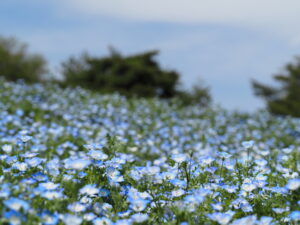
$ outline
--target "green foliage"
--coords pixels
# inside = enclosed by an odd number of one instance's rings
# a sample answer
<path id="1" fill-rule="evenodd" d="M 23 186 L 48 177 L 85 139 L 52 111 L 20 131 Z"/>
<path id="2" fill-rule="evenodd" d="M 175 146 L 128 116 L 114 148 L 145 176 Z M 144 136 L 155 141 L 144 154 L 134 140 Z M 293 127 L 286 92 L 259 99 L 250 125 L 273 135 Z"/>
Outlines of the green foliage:
<path id="1" fill-rule="evenodd" d="M 279 82 L 281 86 L 277 88 L 262 84 L 254 80 L 252 83 L 254 90 L 256 96 L 262 97 L 266 101 L 268 110 L 272 113 L 280 115 L 288 115 L 296 117 L 300 117 L 300 57 L 297 57 L 293 63 L 288 63 L 285 67 L 285 71 L 281 74 L 276 75 L 273 77 L 275 81 Z"/>
<path id="2" fill-rule="evenodd" d="M 178 97 L 183 104 L 190 104 L 199 103 L 207 105 L 210 101 L 210 97 L 207 88 L 203 88 L 199 86 L 194 88 L 193 92 L 190 93 L 178 90 L 179 82 L 179 74 L 175 71 L 162 69 L 161 67 L 155 59 L 159 51 L 150 51 L 130 56 L 124 57 L 120 53 L 113 49 L 110 49 L 110 56 L 99 58 L 91 56 L 84 52 L 79 58 L 72 57 L 62 64 L 64 79 L 62 83 L 65 86 L 81 86 L 89 89 L 106 93 L 118 92 L 119 93 L 126 96 L 167 98 Z"/>
<path id="3" fill-rule="evenodd" d="M 0 76 L 4 76 L 7 80 L 14 81 L 21 79 L 25 81 L 30 83 L 37 82 L 42 80 L 42 76 L 46 73 L 46 63 L 42 56 L 37 54 L 30 54 L 27 52 L 27 48 L 26 44 L 20 43 L 17 39 L 13 38 L 8 38 L 0 37 Z"/>
<path id="4" fill-rule="evenodd" d="M 82 54 L 82 56 L 77 59 L 72 57 L 67 61 L 62 64 L 63 69 L 64 81 L 65 85 L 79 85 L 90 89 L 108 93 L 116 91 L 124 95 L 130 96 L 147 97 L 161 97 L 166 98 L 173 97 L 176 93 L 176 86 L 178 83 L 179 76 L 177 72 L 161 69 L 159 65 L 154 58 L 158 53 L 157 51 L 151 51 L 131 56 L 125 57 L 111 49 L 110 56 L 101 58 L 92 57 L 87 54 Z"/>
<path id="5" fill-rule="evenodd" d="M 208 87 L 203 87 L 201 84 L 193 86 L 192 91 L 188 92 L 184 91 L 179 92 L 178 96 L 179 104 L 180 102 L 183 106 L 192 105 L 200 105 L 205 106 L 209 105 L 211 101 L 211 98 Z"/>

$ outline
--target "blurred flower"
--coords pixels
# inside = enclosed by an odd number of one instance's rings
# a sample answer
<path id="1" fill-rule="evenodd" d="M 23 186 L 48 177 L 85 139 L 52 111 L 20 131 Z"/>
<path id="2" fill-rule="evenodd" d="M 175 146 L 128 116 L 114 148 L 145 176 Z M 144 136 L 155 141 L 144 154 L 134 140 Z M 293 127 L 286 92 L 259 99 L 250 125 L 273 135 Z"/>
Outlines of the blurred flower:
<path id="1" fill-rule="evenodd" d="M 13 197 L 3 202 L 5 206 L 13 210 L 18 211 L 22 209 L 25 211 L 28 211 L 29 209 L 29 205 L 26 201 L 16 198 Z"/>
<path id="2" fill-rule="evenodd" d="M 300 186 L 300 179 L 296 179 L 296 178 L 294 179 L 290 179 L 287 184 L 286 187 L 290 190 L 297 190 Z"/>

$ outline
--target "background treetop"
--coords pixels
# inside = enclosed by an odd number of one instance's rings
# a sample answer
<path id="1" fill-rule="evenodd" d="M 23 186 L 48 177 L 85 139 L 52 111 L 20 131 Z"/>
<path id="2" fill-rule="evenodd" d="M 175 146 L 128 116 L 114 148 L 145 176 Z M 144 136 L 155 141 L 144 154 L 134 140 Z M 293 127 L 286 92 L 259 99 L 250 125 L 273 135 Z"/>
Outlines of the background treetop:
<path id="1" fill-rule="evenodd" d="M 265 100 L 267 105 L 267 109 L 272 113 L 280 115 L 288 115 L 296 117 L 300 117 L 300 57 L 296 57 L 294 61 L 285 65 L 284 70 L 280 73 L 273 76 L 274 80 L 280 85 L 277 87 L 270 86 L 268 85 L 262 84 L 256 81 L 252 81 L 252 85 L 254 90 L 255 95 L 259 96 Z"/>
<path id="2" fill-rule="evenodd" d="M 93 57 L 86 53 L 81 54 L 79 57 L 71 57 L 66 61 L 62 63 L 62 72 L 64 79 L 62 84 L 66 86 L 69 85 L 86 87 L 92 90 L 109 93 L 114 92 L 118 92 L 126 96 L 147 97 L 153 97 L 166 98 L 179 97 L 182 102 L 190 104 L 191 103 L 199 103 L 206 106 L 210 101 L 210 96 L 208 92 L 208 89 L 198 85 L 192 92 L 185 92 L 180 89 L 180 75 L 177 71 L 165 69 L 157 62 L 156 57 L 159 53 L 158 49 L 127 56 L 124 56 L 114 48 L 110 48 L 110 55 L 103 57 Z"/>
<path id="3" fill-rule="evenodd" d="M 32 54 L 28 52 L 27 45 L 19 41 L 15 38 L 11 37 L 0 37 L 0 76 L 4 76 L 7 80 L 14 81 L 19 80 L 17 79 L 22 79 L 27 82 L 31 83 L 41 81 L 45 78 L 47 72 L 46 63 L 45 59 L 41 55 L 37 54 Z"/>

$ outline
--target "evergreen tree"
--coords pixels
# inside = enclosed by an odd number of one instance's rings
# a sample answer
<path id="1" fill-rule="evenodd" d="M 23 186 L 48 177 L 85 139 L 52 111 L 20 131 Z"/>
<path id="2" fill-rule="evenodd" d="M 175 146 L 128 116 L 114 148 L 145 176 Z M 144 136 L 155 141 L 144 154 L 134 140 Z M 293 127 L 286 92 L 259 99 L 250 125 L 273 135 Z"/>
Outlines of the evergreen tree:
<path id="1" fill-rule="evenodd" d="M 161 69 L 160 65 L 156 62 L 155 57 L 158 53 L 158 51 L 151 51 L 126 57 L 124 57 L 115 50 L 111 49 L 109 56 L 101 58 L 92 57 L 87 54 L 82 54 L 82 56 L 78 58 L 72 57 L 62 64 L 63 69 L 64 81 L 65 85 L 79 85 L 94 90 L 98 90 L 104 92 L 114 92 L 116 91 L 127 96 L 150 97 L 159 97 L 166 98 L 173 97 L 177 92 L 177 87 L 179 79 L 179 74 L 175 71 Z"/>
<path id="2" fill-rule="evenodd" d="M 262 84 L 254 80 L 252 83 L 254 90 L 256 96 L 262 97 L 266 101 L 268 110 L 272 113 L 280 115 L 288 115 L 296 117 L 300 117 L 300 57 L 296 57 L 295 61 L 286 65 L 283 73 L 274 76 L 275 81 L 280 82 L 280 87 L 274 87 Z"/>

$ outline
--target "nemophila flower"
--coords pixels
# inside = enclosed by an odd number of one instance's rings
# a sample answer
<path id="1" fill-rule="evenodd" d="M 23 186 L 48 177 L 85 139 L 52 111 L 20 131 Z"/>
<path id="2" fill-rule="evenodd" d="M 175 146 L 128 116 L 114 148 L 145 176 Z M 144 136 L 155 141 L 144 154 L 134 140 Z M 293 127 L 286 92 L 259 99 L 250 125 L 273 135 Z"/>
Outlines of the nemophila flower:
<path id="1" fill-rule="evenodd" d="M 184 154 L 173 154 L 171 157 L 171 159 L 178 163 L 181 163 L 187 160 L 187 156 Z"/>
<path id="2" fill-rule="evenodd" d="M 124 181 L 124 180 L 123 176 L 119 173 L 121 172 L 117 170 L 114 168 L 110 167 L 106 169 L 106 173 L 110 183 L 113 185 L 118 184 L 120 182 Z"/>
<path id="3" fill-rule="evenodd" d="M 32 178 L 27 178 L 29 179 L 23 179 L 19 182 L 22 184 L 27 184 L 28 185 L 36 183 L 37 181 Z"/>
<path id="4" fill-rule="evenodd" d="M 211 205 L 213 209 L 219 211 L 223 210 L 223 208 L 222 203 L 217 203 L 213 204 L 213 202 Z"/>
<path id="5" fill-rule="evenodd" d="M 32 138 L 32 136 L 26 135 L 21 135 L 20 138 L 21 141 L 25 143 L 31 140 Z"/>
<path id="6" fill-rule="evenodd" d="M 46 183 L 41 183 L 40 182 L 39 187 L 46 190 L 54 190 L 58 188 L 59 186 L 59 184 L 56 184 L 52 182 L 44 182 Z"/>
<path id="7" fill-rule="evenodd" d="M 248 203 L 242 203 L 241 202 L 240 207 L 242 210 L 242 211 L 246 213 L 253 212 L 253 207 Z"/>
<path id="8" fill-rule="evenodd" d="M 86 144 L 82 146 L 85 147 L 85 148 L 90 150 L 94 149 L 98 149 L 99 150 L 103 148 L 105 146 L 103 144 L 95 143 L 91 144 Z"/>
<path id="9" fill-rule="evenodd" d="M 267 180 L 267 176 L 266 176 L 262 174 L 258 174 L 255 178 L 257 180 L 263 181 Z"/>
<path id="10" fill-rule="evenodd" d="M 246 183 L 242 184 L 241 188 L 245 191 L 248 192 L 250 192 L 256 189 L 257 187 L 255 183 L 251 182 L 252 183 Z"/>
<path id="11" fill-rule="evenodd" d="M 134 199 L 136 200 L 131 200 L 130 203 L 130 207 L 133 211 L 138 212 L 139 212 L 143 211 L 146 207 L 148 203 L 148 201 L 143 199 Z"/>
<path id="12" fill-rule="evenodd" d="M 83 171 L 81 171 L 77 174 L 78 178 L 83 178 L 87 176 L 87 173 Z"/>
<path id="13" fill-rule="evenodd" d="M 9 197 L 11 193 L 10 186 L 9 184 L 1 184 L 0 194 L 0 198 L 7 198 Z"/>
<path id="14" fill-rule="evenodd" d="M 230 154 L 226 152 L 218 152 L 218 157 L 222 158 L 223 159 L 227 159 L 231 157 L 231 154 Z"/>
<path id="15" fill-rule="evenodd" d="M 291 147 L 287 147 L 289 148 L 283 148 L 282 151 L 283 152 L 286 154 L 290 154 L 293 150 L 293 148 Z"/>
<path id="16" fill-rule="evenodd" d="M 65 168 L 68 169 L 82 170 L 89 166 L 91 163 L 91 161 L 86 159 L 73 159 L 69 158 L 65 160 L 64 159 Z"/>
<path id="17" fill-rule="evenodd" d="M 271 225 L 272 223 L 273 218 L 272 217 L 262 216 L 258 222 L 257 223 L 257 224 L 262 225 Z"/>
<path id="18" fill-rule="evenodd" d="M 184 188 L 185 188 L 187 184 L 186 181 L 178 179 L 173 179 L 168 181 L 170 182 L 170 183 L 177 187 Z"/>
<path id="19" fill-rule="evenodd" d="M 249 216 L 242 218 L 234 220 L 230 225 L 252 225 L 256 224 L 256 219 L 257 219 L 256 215 L 253 215 Z"/>
<path id="20" fill-rule="evenodd" d="M 43 197 L 49 200 L 59 199 L 63 198 L 64 195 L 60 192 L 58 191 L 44 191 L 46 192 L 42 192 L 41 195 Z"/>
<path id="21" fill-rule="evenodd" d="M 3 217 L 4 218 L 8 221 L 10 225 L 20 225 L 25 221 L 26 217 L 20 213 L 14 210 L 12 210 L 4 212 Z"/>
<path id="22" fill-rule="evenodd" d="M 41 217 L 42 223 L 46 225 L 54 225 L 58 224 L 59 220 L 59 218 L 57 214 L 53 214 L 49 212 L 43 212 L 40 217 Z"/>
<path id="23" fill-rule="evenodd" d="M 264 187 L 269 183 L 264 180 L 254 180 L 252 181 L 254 185 L 255 184 L 257 187 L 262 188 Z"/>
<path id="24" fill-rule="evenodd" d="M 45 160 L 38 157 L 33 157 L 35 158 L 30 158 L 25 160 L 26 163 L 31 167 L 36 167 L 40 165 L 41 165 L 41 162 L 42 164 Z"/>
<path id="25" fill-rule="evenodd" d="M 107 161 L 108 164 L 110 164 L 110 166 L 120 165 L 121 167 L 121 164 L 125 164 L 127 159 L 129 158 L 129 157 L 123 154 L 120 154 L 116 153 L 117 157 L 113 157 L 111 160 Z"/>
<path id="26" fill-rule="evenodd" d="M 79 201 L 80 203 L 87 204 L 91 204 L 93 200 L 92 197 L 91 195 L 91 197 L 87 196 L 84 196 L 80 198 Z"/>
<path id="27" fill-rule="evenodd" d="M 235 213 L 232 211 L 228 211 L 224 213 L 218 212 L 213 213 L 209 214 L 206 214 L 206 216 L 210 219 L 219 223 L 220 224 L 225 225 L 229 223 Z"/>
<path id="28" fill-rule="evenodd" d="M 160 167 L 156 166 L 148 166 L 145 168 L 147 172 L 147 174 L 152 175 L 154 175 L 160 172 Z"/>
<path id="29" fill-rule="evenodd" d="M 131 218 L 133 222 L 138 223 L 142 223 L 146 221 L 148 221 L 146 220 L 150 217 L 146 214 L 137 213 L 137 214 L 132 215 Z"/>
<path id="30" fill-rule="evenodd" d="M 96 214 L 102 214 L 107 215 L 112 209 L 113 208 L 112 205 L 111 205 L 107 203 L 101 203 L 97 202 L 93 205 L 93 209 Z"/>
<path id="31" fill-rule="evenodd" d="M 63 215 L 62 219 L 65 224 L 80 225 L 82 222 L 82 218 L 78 216 L 69 214 L 64 214 L 66 215 Z"/>
<path id="32" fill-rule="evenodd" d="M 83 212 L 86 211 L 87 207 L 87 206 L 81 203 L 77 202 L 69 204 L 67 208 L 71 211 L 75 213 Z"/>
<path id="33" fill-rule="evenodd" d="M 235 193 L 238 188 L 238 187 L 233 185 L 231 186 L 227 185 L 223 185 L 222 188 L 228 192 L 231 193 Z"/>
<path id="34" fill-rule="evenodd" d="M 279 186 L 275 187 L 268 188 L 265 190 L 270 190 L 275 193 L 282 194 L 286 194 L 288 191 L 289 190 L 285 187 L 277 187 Z"/>
<path id="35" fill-rule="evenodd" d="M 7 153 L 11 153 L 13 148 L 12 145 L 6 144 L 2 146 L 2 150 Z"/>
<path id="36" fill-rule="evenodd" d="M 231 160 L 228 160 L 224 162 L 223 165 L 226 169 L 233 171 L 235 167 L 236 162 Z"/>
<path id="37" fill-rule="evenodd" d="M 167 172 L 162 172 L 161 175 L 164 180 L 170 180 L 175 178 L 177 174 L 175 171 L 165 171 Z"/>
<path id="38" fill-rule="evenodd" d="M 11 165 L 14 163 L 18 161 L 18 160 L 17 156 L 9 156 L 5 158 L 5 162 Z"/>
<path id="39" fill-rule="evenodd" d="M 266 160 L 262 159 L 257 159 L 253 161 L 255 162 L 255 164 L 261 167 L 263 167 L 267 165 L 268 163 Z"/>
<path id="40" fill-rule="evenodd" d="M 86 185 L 79 190 L 80 194 L 90 196 L 94 196 L 98 195 L 99 191 L 99 187 L 98 189 L 95 184 L 88 184 Z"/>
<path id="41" fill-rule="evenodd" d="M 129 174 L 129 176 L 133 179 L 137 181 L 143 178 L 144 176 L 145 175 L 136 168 L 132 170 L 131 170 Z"/>
<path id="42" fill-rule="evenodd" d="M 201 157 L 199 161 L 200 161 L 200 165 L 203 164 L 204 165 L 208 165 L 212 163 L 214 160 L 215 162 L 215 158 L 208 156 L 203 156 L 205 157 Z"/>
<path id="43" fill-rule="evenodd" d="M 240 209 L 242 208 L 250 205 L 248 201 L 246 199 L 242 198 L 240 198 L 233 200 L 231 203 L 231 205 L 236 209 Z"/>
<path id="44" fill-rule="evenodd" d="M 8 155 L 4 154 L 6 155 L 0 155 L 0 161 L 5 161 L 8 157 Z"/>
<path id="45" fill-rule="evenodd" d="M 97 218 L 93 220 L 93 225 L 110 225 L 114 224 L 110 219 L 103 217 L 101 218 Z"/>
<path id="46" fill-rule="evenodd" d="M 122 217 L 127 217 L 131 214 L 132 210 L 126 210 L 128 211 L 119 212 L 118 215 L 119 217 L 124 218 Z"/>
<path id="47" fill-rule="evenodd" d="M 196 194 L 194 195 L 188 195 L 184 197 L 184 203 L 193 204 L 197 204 L 197 205 L 202 203 L 205 199 L 204 197 Z"/>
<path id="48" fill-rule="evenodd" d="M 63 181 L 69 181 L 73 180 L 74 176 L 70 174 L 64 174 L 62 178 Z"/>
<path id="49" fill-rule="evenodd" d="M 109 190 L 102 188 L 100 188 L 99 191 L 99 196 L 104 197 L 105 197 L 109 196 L 110 192 Z"/>
<path id="50" fill-rule="evenodd" d="M 60 162 L 59 159 L 55 158 L 51 160 L 47 163 L 46 164 L 47 171 L 53 176 L 55 176 L 59 175 Z"/>
<path id="51" fill-rule="evenodd" d="M 130 219 L 120 219 L 122 220 L 118 220 L 113 224 L 116 225 L 131 225 L 132 224 L 132 220 Z"/>
<path id="52" fill-rule="evenodd" d="M 287 209 L 283 208 L 272 208 L 273 211 L 278 214 L 281 214 L 287 211 Z"/>
<path id="53" fill-rule="evenodd" d="M 174 190 L 171 192 L 171 196 L 174 197 L 179 197 L 185 194 L 185 191 L 182 189 L 177 189 L 179 190 Z"/>
<path id="54" fill-rule="evenodd" d="M 108 157 L 106 154 L 99 150 L 90 150 L 88 153 L 88 154 L 92 159 L 99 160 L 106 160 Z"/>
<path id="55" fill-rule="evenodd" d="M 20 211 L 22 208 L 24 211 L 28 211 L 30 207 L 28 203 L 28 202 L 25 201 L 21 199 L 12 197 L 13 198 L 11 198 L 7 200 L 3 201 L 4 205 L 8 208 L 16 211 Z"/>
<path id="56" fill-rule="evenodd" d="M 246 149 L 252 148 L 254 145 L 254 141 L 252 140 L 248 141 L 244 141 L 242 142 L 242 146 Z"/>
<path id="57" fill-rule="evenodd" d="M 86 221 L 91 221 L 97 218 L 97 216 L 93 213 L 86 213 L 83 215 L 83 219 Z"/>
<path id="58" fill-rule="evenodd" d="M 293 221 L 300 221 L 300 211 L 294 211 L 289 214 L 289 218 Z"/>
<path id="59" fill-rule="evenodd" d="M 216 167 L 212 167 L 214 166 L 210 167 L 206 167 L 205 170 L 206 171 L 213 174 L 214 173 L 215 173 L 218 168 Z"/>
<path id="60" fill-rule="evenodd" d="M 26 158 L 32 158 L 38 155 L 38 153 L 34 152 L 26 152 L 20 155 L 23 157 Z"/>
<path id="61" fill-rule="evenodd" d="M 294 178 L 296 179 L 290 179 L 287 184 L 286 187 L 290 190 L 297 190 L 300 186 L 300 179 Z"/>
<path id="62" fill-rule="evenodd" d="M 29 167 L 27 163 L 23 162 L 15 162 L 15 164 L 14 162 L 12 166 L 15 170 L 16 169 L 22 172 L 25 172 L 28 168 Z"/>

